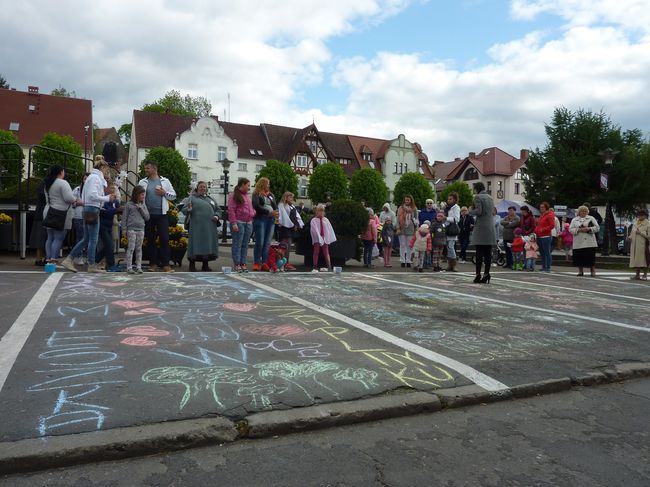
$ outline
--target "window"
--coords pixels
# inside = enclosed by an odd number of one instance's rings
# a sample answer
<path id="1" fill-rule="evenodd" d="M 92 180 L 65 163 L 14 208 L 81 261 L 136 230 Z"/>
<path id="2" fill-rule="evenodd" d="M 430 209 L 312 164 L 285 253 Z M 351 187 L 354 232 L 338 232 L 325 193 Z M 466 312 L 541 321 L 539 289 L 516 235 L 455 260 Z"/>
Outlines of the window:
<path id="1" fill-rule="evenodd" d="M 249 153 L 252 155 L 255 155 L 255 150 L 253 149 L 249 149 Z"/>
<path id="2" fill-rule="evenodd" d="M 218 148 L 217 160 L 220 161 L 222 161 L 226 159 L 227 157 L 227 151 L 226 147 L 220 146 Z"/>
<path id="3" fill-rule="evenodd" d="M 20 124 L 17 122 L 11 122 L 9 125 L 9 130 L 12 131 L 18 131 L 19 129 Z"/>
<path id="4" fill-rule="evenodd" d="M 260 172 L 265 166 L 262 164 L 257 164 L 256 167 L 256 172 Z"/>
<path id="5" fill-rule="evenodd" d="M 371 161 L 371 154 L 369 153 L 363 153 L 362 155 L 362 159 L 366 161 Z"/>
<path id="6" fill-rule="evenodd" d="M 315 154 L 317 151 L 317 141 L 315 140 L 307 140 L 306 142 L 311 152 Z"/>
<path id="7" fill-rule="evenodd" d="M 323 164 L 327 163 L 327 159 L 323 158 L 317 158 L 318 165 L 319 164 Z"/>
<path id="8" fill-rule="evenodd" d="M 498 191 L 502 191 L 503 187 L 503 183 L 502 181 L 498 181 L 497 185 L 498 187 L 497 186 Z"/>
<path id="9" fill-rule="evenodd" d="M 522 169 L 518 169 L 515 174 L 515 179 L 523 180 L 523 174 L 521 170 Z"/>
<path id="10" fill-rule="evenodd" d="M 264 153 L 260 150 L 258 150 L 256 151 L 258 156 L 262 156 L 263 154 Z"/>
<path id="11" fill-rule="evenodd" d="M 519 195 L 520 193 L 520 183 L 515 183 L 514 186 L 514 194 Z"/>
<path id="12" fill-rule="evenodd" d="M 469 167 L 466 171 L 463 178 L 465 181 L 469 181 L 479 179 L 478 172 L 474 167 Z"/>
<path id="13" fill-rule="evenodd" d="M 188 159 L 198 159 L 198 148 L 197 144 L 189 144 L 188 147 L 188 156 L 187 154 Z"/>
<path id="14" fill-rule="evenodd" d="M 301 178 L 299 181 L 299 187 L 298 189 L 299 197 L 304 198 L 308 197 L 307 196 L 307 189 L 308 183 L 306 178 Z"/>
<path id="15" fill-rule="evenodd" d="M 242 172 L 246 172 L 247 170 L 247 164 L 245 163 L 238 163 L 238 171 Z"/>
<path id="16" fill-rule="evenodd" d="M 487 183 L 487 193 L 491 195 L 492 193 L 492 183 L 493 182 L 489 181 Z"/>
<path id="17" fill-rule="evenodd" d="M 197 173 L 193 172 L 191 174 L 191 180 L 192 182 L 196 182 L 198 181 L 198 177 Z"/>
<path id="18" fill-rule="evenodd" d="M 308 165 L 308 159 L 306 155 L 300 154 L 298 155 L 297 155 L 295 159 L 296 163 L 296 167 L 302 168 L 306 168 Z"/>

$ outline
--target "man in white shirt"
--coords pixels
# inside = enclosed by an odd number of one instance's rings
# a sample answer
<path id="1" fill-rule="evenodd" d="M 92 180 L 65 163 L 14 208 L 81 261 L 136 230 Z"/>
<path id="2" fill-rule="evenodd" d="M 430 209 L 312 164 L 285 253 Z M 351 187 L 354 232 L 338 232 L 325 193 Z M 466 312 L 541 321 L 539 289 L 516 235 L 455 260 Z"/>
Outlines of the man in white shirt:
<path id="1" fill-rule="evenodd" d="M 146 160 L 144 166 L 146 177 L 139 181 L 139 185 L 143 187 L 146 193 L 145 204 L 150 215 L 145 228 L 145 236 L 147 241 L 149 256 L 149 270 L 155 272 L 160 268 L 165 272 L 174 272 L 169 264 L 170 259 L 169 236 L 169 225 L 167 213 L 169 208 L 169 201 L 176 200 L 176 193 L 170 181 L 166 178 L 158 174 L 158 166 L 156 162 L 151 160 Z M 159 237 L 159 249 L 156 245 L 156 237 Z"/>

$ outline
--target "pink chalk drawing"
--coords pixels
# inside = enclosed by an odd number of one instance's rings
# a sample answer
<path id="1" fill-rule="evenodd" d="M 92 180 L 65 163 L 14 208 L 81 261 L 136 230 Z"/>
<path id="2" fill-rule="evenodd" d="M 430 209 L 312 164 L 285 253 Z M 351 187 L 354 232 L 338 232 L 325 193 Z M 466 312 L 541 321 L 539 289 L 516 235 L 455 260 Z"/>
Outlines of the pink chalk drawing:
<path id="1" fill-rule="evenodd" d="M 226 303 L 222 306 L 228 310 L 244 312 L 248 312 L 253 310 L 256 309 L 257 305 L 250 303 Z"/>
<path id="2" fill-rule="evenodd" d="M 302 335 L 309 333 L 308 329 L 300 326 L 290 325 L 259 325 L 252 324 L 240 326 L 240 330 L 251 334 L 265 336 L 280 337 L 284 337 Z"/>
<path id="3" fill-rule="evenodd" d="M 131 336 L 122 340 L 121 343 L 126 345 L 133 346 L 138 346 L 142 347 L 149 346 L 153 346 L 158 345 L 156 341 L 152 340 L 145 336 Z"/>
<path id="4" fill-rule="evenodd" d="M 124 314 L 128 316 L 134 316 L 148 314 L 163 314 L 166 312 L 158 308 L 140 308 L 142 309 L 132 310 L 126 311 Z"/>
<path id="5" fill-rule="evenodd" d="M 147 307 L 152 305 L 156 303 L 153 301 L 140 301 L 122 300 L 112 301 L 113 305 L 121 307 L 126 309 L 130 309 Z"/>
<path id="6" fill-rule="evenodd" d="M 107 287 L 117 287 L 124 286 L 127 284 L 124 282 L 101 282 L 96 284 L 100 285 L 98 286 Z"/>
<path id="7" fill-rule="evenodd" d="M 125 328 L 119 331 L 118 334 L 136 335 L 147 336 L 169 336 L 170 332 L 165 330 L 159 329 L 153 326 L 149 325 L 141 325 L 139 326 L 133 326 Z"/>

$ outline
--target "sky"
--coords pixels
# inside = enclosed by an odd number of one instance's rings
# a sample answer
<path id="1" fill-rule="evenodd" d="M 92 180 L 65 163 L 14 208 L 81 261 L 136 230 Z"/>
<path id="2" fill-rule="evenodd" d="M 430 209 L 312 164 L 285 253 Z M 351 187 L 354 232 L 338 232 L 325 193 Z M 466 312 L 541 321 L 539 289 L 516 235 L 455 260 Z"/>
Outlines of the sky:
<path id="1" fill-rule="evenodd" d="M 61 85 L 94 102 L 94 122 L 105 128 L 131 122 L 133 110 L 162 97 L 169 90 L 208 98 L 218 118 L 246 124 L 272 123 L 304 128 L 314 120 L 319 130 L 391 139 L 403 133 L 409 141 L 419 142 L 431 160 L 449 161 L 494 145 L 518 157 L 520 149 L 542 147 L 547 143 L 544 128 L 557 106 L 606 112 L 623 129 L 639 128 L 650 138 L 650 0 L 327 0 L 236 0 L 116 0 L 91 3 L 74 0 L 0 0 L 0 74 L 14 87 L 25 92 L 28 85 L 37 85 L 44 94 Z"/>

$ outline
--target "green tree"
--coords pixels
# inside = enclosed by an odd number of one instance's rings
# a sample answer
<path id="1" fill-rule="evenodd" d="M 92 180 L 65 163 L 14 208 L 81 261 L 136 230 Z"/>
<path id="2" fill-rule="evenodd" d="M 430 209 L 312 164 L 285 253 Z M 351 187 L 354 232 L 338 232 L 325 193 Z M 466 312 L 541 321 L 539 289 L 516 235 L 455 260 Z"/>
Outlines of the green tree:
<path id="1" fill-rule="evenodd" d="M 287 191 L 289 191 L 296 195 L 298 191 L 298 177 L 296 174 L 288 164 L 277 160 L 268 160 L 265 166 L 258 174 L 255 179 L 256 182 L 261 177 L 269 178 L 271 190 L 279 201 L 283 194 Z"/>
<path id="2" fill-rule="evenodd" d="M 466 182 L 462 181 L 455 181 L 447 186 L 441 191 L 440 195 L 439 200 L 446 202 L 448 196 L 450 192 L 454 192 L 458 193 L 459 198 L 458 203 L 460 207 L 465 206 L 470 207 L 473 203 L 473 198 L 474 196 L 472 190 Z"/>
<path id="3" fill-rule="evenodd" d="M 128 153 L 130 144 L 130 140 L 132 129 L 132 123 L 126 123 L 121 125 L 117 132 L 121 139 L 127 153 Z"/>
<path id="4" fill-rule="evenodd" d="M 161 98 L 150 104 L 145 104 L 142 109 L 145 111 L 163 113 L 169 113 L 184 116 L 200 117 L 209 116 L 212 108 L 211 104 L 206 97 L 192 97 L 189 95 L 182 96 L 179 90 L 170 90 Z"/>
<path id="5" fill-rule="evenodd" d="M 67 97 L 76 98 L 77 96 L 75 91 L 69 91 L 65 88 L 59 84 L 58 88 L 53 89 L 50 94 L 54 96 Z"/>
<path id="6" fill-rule="evenodd" d="M 191 172 L 190 167 L 186 160 L 177 150 L 167 147 L 155 147 L 150 149 L 145 159 L 141 161 L 139 169 L 141 177 L 144 177 L 144 166 L 147 161 L 153 161 L 157 163 L 159 175 L 163 176 L 169 179 L 177 194 L 177 202 L 189 194 L 191 181 Z"/>
<path id="7" fill-rule="evenodd" d="M 402 175 L 396 184 L 394 190 L 394 204 L 398 206 L 402 204 L 404 196 L 408 194 L 412 195 L 415 203 L 418 208 L 424 207 L 426 199 L 434 199 L 434 192 L 431 185 L 423 175 L 414 172 L 410 172 Z"/>
<path id="8" fill-rule="evenodd" d="M 23 165 L 24 153 L 19 147 L 13 146 L 4 146 L 0 145 L 0 177 L 2 177 L 3 182 L 2 186 L 13 185 L 18 183 L 23 173 Z M 19 144 L 18 138 L 12 131 L 0 130 L 0 144 Z"/>
<path id="9" fill-rule="evenodd" d="M 327 209 L 327 216 L 330 221 L 337 236 L 342 236 L 355 237 L 362 233 L 367 228 L 369 218 L 367 210 L 363 207 L 359 201 L 340 199 L 333 202 L 331 206 Z"/>
<path id="10" fill-rule="evenodd" d="M 70 135 L 61 135 L 51 132 L 45 134 L 39 143 L 39 147 L 34 148 L 32 158 L 34 175 L 42 177 L 46 175 L 49 167 L 55 164 L 63 166 L 66 171 L 66 178 L 72 186 L 79 183 L 83 176 L 85 168 L 84 162 L 82 158 L 82 148 Z"/>
<path id="11" fill-rule="evenodd" d="M 644 155 L 645 142 L 639 129 L 623 131 L 603 112 L 596 113 L 581 109 L 574 112 L 562 107 L 555 109 L 551 123 L 544 127 L 549 141 L 545 148 L 531 151 L 524 180 L 527 200 L 534 204 L 546 200 L 554 204 L 565 204 L 574 208 L 586 201 L 603 206 L 608 200 L 613 203 L 619 213 L 631 210 L 634 206 L 645 202 L 650 181 L 650 163 Z M 617 152 L 611 167 L 607 168 L 600 153 L 607 147 Z M 605 191 L 600 188 L 599 182 L 602 171 L 609 173 L 609 190 Z"/>
<path id="12" fill-rule="evenodd" d="M 10 89 L 10 86 L 7 80 L 1 75 L 0 76 L 0 88 L 3 89 Z"/>
<path id="13" fill-rule="evenodd" d="M 336 163 L 329 162 L 316 166 L 309 180 L 307 191 L 309 197 L 314 204 L 326 202 L 328 193 L 331 195 L 331 200 L 348 199 L 348 180 L 342 168 Z"/>
<path id="14" fill-rule="evenodd" d="M 387 201 L 389 190 L 382 175 L 374 169 L 365 168 L 355 172 L 350 180 L 349 187 L 350 194 L 352 199 L 358 201 L 364 200 L 367 206 L 372 208 L 378 212 Z"/>

